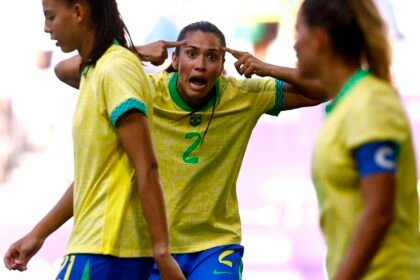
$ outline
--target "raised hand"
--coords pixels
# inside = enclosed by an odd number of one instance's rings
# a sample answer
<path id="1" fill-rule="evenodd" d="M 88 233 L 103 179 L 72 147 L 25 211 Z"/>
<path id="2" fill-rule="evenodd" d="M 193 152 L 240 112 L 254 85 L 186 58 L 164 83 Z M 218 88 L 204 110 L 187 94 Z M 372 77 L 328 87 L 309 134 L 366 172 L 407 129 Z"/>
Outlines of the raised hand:
<path id="1" fill-rule="evenodd" d="M 269 75 L 269 71 L 270 65 L 261 61 L 251 54 L 247 52 L 243 52 L 225 47 L 223 50 L 229 53 L 237 59 L 234 65 L 237 71 L 240 75 L 244 75 L 247 78 L 251 78 L 252 75 L 255 74 L 262 77 Z"/>
<path id="2" fill-rule="evenodd" d="M 186 41 L 168 41 L 160 40 L 155 42 L 141 46 L 137 47 L 137 50 L 140 54 L 142 59 L 151 63 L 156 66 L 163 64 L 168 57 L 168 48 L 180 47 L 186 44 Z"/>
<path id="3" fill-rule="evenodd" d="M 26 236 L 12 244 L 9 248 L 4 257 L 4 263 L 7 269 L 12 270 L 16 270 L 23 271 L 27 269 L 27 265 L 30 259 L 37 253 L 44 243 L 44 239 L 40 239 L 30 234 L 26 235 Z"/>

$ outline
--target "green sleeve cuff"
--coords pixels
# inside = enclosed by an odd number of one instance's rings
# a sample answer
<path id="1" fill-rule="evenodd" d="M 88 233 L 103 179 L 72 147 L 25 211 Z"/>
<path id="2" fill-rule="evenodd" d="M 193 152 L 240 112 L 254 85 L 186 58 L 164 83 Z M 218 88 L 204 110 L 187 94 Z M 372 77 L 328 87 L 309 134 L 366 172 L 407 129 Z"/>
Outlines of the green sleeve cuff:
<path id="1" fill-rule="evenodd" d="M 277 116 L 278 116 L 282 110 L 284 105 L 284 82 L 276 79 L 275 81 L 276 95 L 274 107 L 269 111 L 265 113 L 270 115 Z"/>
<path id="2" fill-rule="evenodd" d="M 116 124 L 120 117 L 127 112 L 134 109 L 139 111 L 145 115 L 146 117 L 147 115 L 147 109 L 144 103 L 140 101 L 133 98 L 131 98 L 126 100 L 122 103 L 117 106 L 111 114 L 110 119 L 111 122 L 113 126 L 116 126 Z"/>

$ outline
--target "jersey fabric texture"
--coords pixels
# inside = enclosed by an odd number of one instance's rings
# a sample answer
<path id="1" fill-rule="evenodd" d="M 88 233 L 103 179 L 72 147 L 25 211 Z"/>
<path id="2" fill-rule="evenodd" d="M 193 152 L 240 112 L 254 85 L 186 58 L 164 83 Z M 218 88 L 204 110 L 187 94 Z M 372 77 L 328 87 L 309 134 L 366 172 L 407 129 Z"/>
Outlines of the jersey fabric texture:
<path id="1" fill-rule="evenodd" d="M 417 183 L 415 157 L 409 123 L 397 94 L 389 85 L 363 70 L 358 70 L 349 80 L 335 99 L 328 108 L 328 114 L 317 139 L 313 156 L 312 169 L 313 178 L 319 202 L 321 225 L 328 249 L 327 258 L 327 269 L 330 277 L 334 276 L 347 250 L 363 208 L 363 204 L 360 187 L 360 179 L 354 157 L 354 151 L 367 143 L 385 141 L 395 142 L 399 148 L 396 171 L 396 190 L 395 213 L 394 219 L 378 251 L 362 279 L 419 279 L 420 271 L 420 246 Z"/>
<path id="2" fill-rule="evenodd" d="M 84 69 L 80 86 L 80 93 L 73 121 L 73 135 L 75 159 L 74 198 L 74 226 L 71 234 L 66 253 L 82 253 L 111 255 L 119 257 L 140 257 L 145 256 L 144 247 L 150 247 L 150 243 L 142 213 L 137 187 L 134 170 L 117 137 L 116 128 L 119 118 L 129 111 L 136 110 L 151 117 L 151 87 L 138 58 L 130 51 L 118 45 L 112 45 L 97 62 L 96 66 Z"/>
<path id="3" fill-rule="evenodd" d="M 274 79 L 261 79 L 239 80 L 232 77 L 221 76 L 213 90 L 213 97 L 201 110 L 195 111 L 183 101 L 177 90 L 177 74 L 165 72 L 149 76 L 155 87 L 153 131 L 152 135 L 159 164 L 160 176 L 165 195 L 171 242 L 171 253 L 185 253 L 201 251 L 218 246 L 230 244 L 239 244 L 241 240 L 241 229 L 236 190 L 236 183 L 244 154 L 253 128 L 262 114 L 267 113 L 278 115 L 282 107 L 283 97 L 283 83 Z"/>

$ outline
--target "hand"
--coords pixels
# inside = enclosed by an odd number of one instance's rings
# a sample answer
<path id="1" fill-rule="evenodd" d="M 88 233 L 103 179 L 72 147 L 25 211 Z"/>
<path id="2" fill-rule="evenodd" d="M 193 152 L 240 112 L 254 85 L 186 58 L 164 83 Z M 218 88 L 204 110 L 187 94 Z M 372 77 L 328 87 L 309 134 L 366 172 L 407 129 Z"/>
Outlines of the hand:
<path id="1" fill-rule="evenodd" d="M 225 47 L 223 50 L 233 55 L 237 60 L 234 65 L 239 74 L 243 75 L 247 78 L 251 78 L 252 75 L 255 74 L 262 77 L 268 75 L 268 69 L 269 65 L 263 62 L 252 55 L 250 53 L 246 52 L 239 51 Z"/>
<path id="2" fill-rule="evenodd" d="M 26 236 L 12 244 L 9 248 L 4 257 L 4 263 L 7 269 L 12 270 L 16 270 L 23 271 L 27 269 L 27 264 L 32 257 L 37 253 L 44 243 L 44 239 L 38 238 L 30 234 L 26 235 Z"/>
<path id="3" fill-rule="evenodd" d="M 186 44 L 186 41 L 168 41 L 160 40 L 155 42 L 141 46 L 137 47 L 137 51 L 138 51 L 142 59 L 145 61 L 151 62 L 153 65 L 158 66 L 164 63 L 167 58 L 168 58 L 168 54 L 167 49 L 169 48 L 178 47 L 182 46 Z"/>
<path id="4" fill-rule="evenodd" d="M 184 280 L 186 279 L 183 274 L 179 266 L 173 257 L 169 254 L 164 256 L 159 257 L 155 257 L 155 261 L 158 267 L 160 275 L 160 279 L 165 280 Z"/>

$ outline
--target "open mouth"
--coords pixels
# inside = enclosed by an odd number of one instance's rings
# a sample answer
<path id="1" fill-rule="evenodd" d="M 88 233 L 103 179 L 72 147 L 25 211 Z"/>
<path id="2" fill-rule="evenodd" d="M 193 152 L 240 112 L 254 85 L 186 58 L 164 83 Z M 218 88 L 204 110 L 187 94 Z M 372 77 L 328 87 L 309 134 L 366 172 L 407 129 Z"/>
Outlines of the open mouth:
<path id="1" fill-rule="evenodd" d="M 206 86 L 207 82 L 208 81 L 204 78 L 200 76 L 194 76 L 189 79 L 189 83 L 192 88 L 195 89 L 202 89 Z"/>

